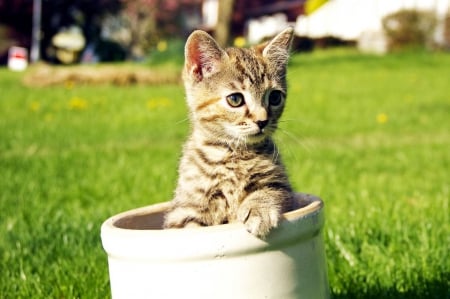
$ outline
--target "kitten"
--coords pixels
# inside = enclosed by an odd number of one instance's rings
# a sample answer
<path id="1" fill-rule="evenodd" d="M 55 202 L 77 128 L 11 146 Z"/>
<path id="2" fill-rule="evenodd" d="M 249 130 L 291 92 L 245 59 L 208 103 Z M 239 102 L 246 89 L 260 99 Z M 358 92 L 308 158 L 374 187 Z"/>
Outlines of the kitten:
<path id="1" fill-rule="evenodd" d="M 249 49 L 235 48 L 221 49 L 211 36 L 200 30 L 193 32 L 188 39 L 185 46 L 185 62 L 183 76 L 192 127 L 192 132 L 185 145 L 179 168 L 179 178 L 172 207 L 166 216 L 165 228 L 177 228 L 195 226 L 205 226 L 236 222 L 244 223 L 248 231 L 259 237 L 265 237 L 272 227 L 276 227 L 283 212 L 291 209 L 292 190 L 276 147 L 271 137 L 277 127 L 278 121 L 284 109 L 286 93 L 286 69 L 293 32 L 293 28 L 287 28 L 267 43 Z"/>

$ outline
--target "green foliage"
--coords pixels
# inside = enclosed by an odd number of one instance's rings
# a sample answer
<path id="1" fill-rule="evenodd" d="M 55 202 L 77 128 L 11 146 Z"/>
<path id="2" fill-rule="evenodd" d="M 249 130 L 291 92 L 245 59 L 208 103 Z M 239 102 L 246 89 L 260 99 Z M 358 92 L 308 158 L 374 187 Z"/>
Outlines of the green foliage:
<path id="1" fill-rule="evenodd" d="M 444 41 L 443 48 L 447 50 L 450 50 L 450 10 L 449 10 L 443 19 L 443 39 Z"/>
<path id="2" fill-rule="evenodd" d="M 394 13 L 384 17 L 382 21 L 384 32 L 386 33 L 388 40 L 390 49 L 394 50 L 413 47 L 428 47 L 432 44 L 434 32 L 437 22 L 435 13 L 431 11 L 408 10 L 406 9 Z"/>
<path id="3" fill-rule="evenodd" d="M 347 50 L 335 50 L 294 56 L 290 65 L 288 106 L 276 137 L 293 184 L 298 191 L 316 194 L 324 199 L 326 207 L 326 225 L 324 229 L 332 298 L 448 298 L 450 263 L 448 258 L 449 242 L 449 192 L 448 173 L 450 158 L 448 151 L 450 140 L 448 112 L 450 108 L 449 94 L 450 56 L 443 54 L 412 53 L 389 55 L 384 57 L 366 56 Z M 99 232 L 103 220 L 118 212 L 170 199 L 175 185 L 177 162 L 189 125 L 181 86 L 85 86 L 71 85 L 31 89 L 19 84 L 21 75 L 0 68 L 0 212 L 0 298 L 104 298 L 110 296 L 106 254 L 102 250 Z"/>
<path id="4" fill-rule="evenodd" d="M 173 65 L 179 65 L 183 64 L 184 60 L 184 41 L 180 39 L 171 39 L 169 40 L 160 40 L 156 47 L 150 53 L 148 57 L 148 63 L 153 66 L 168 65 L 166 64 Z"/>

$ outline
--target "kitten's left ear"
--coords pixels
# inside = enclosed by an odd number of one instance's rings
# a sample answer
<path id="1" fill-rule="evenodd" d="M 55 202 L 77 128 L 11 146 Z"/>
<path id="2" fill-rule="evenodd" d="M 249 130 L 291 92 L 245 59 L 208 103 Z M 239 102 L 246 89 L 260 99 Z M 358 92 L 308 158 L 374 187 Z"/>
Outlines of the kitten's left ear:
<path id="1" fill-rule="evenodd" d="M 266 45 L 262 51 L 262 55 L 270 60 L 275 62 L 279 65 L 285 65 L 289 57 L 289 52 L 291 47 L 293 36 L 294 31 L 292 27 L 288 27 L 276 36 Z"/>
<path id="2" fill-rule="evenodd" d="M 228 55 L 222 50 L 215 40 L 207 33 L 200 30 L 195 30 L 189 37 L 185 46 L 185 74 L 197 81 L 201 81 L 206 78 L 220 71 L 222 59 Z"/>

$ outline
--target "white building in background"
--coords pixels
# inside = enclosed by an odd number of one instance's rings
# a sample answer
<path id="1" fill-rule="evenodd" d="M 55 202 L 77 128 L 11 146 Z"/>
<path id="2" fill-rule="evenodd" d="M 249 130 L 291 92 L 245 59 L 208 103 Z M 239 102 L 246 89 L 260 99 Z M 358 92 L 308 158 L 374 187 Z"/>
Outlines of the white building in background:
<path id="1" fill-rule="evenodd" d="M 281 13 L 276 14 L 255 19 L 250 19 L 247 23 L 247 41 L 251 44 L 255 44 L 260 42 L 266 38 L 269 38 L 274 36 L 289 26 L 295 25 L 289 23 L 285 14 Z"/>
<path id="2" fill-rule="evenodd" d="M 382 20 L 385 16 L 403 9 L 412 9 L 432 11 L 436 12 L 438 20 L 438 26 L 435 38 L 437 42 L 442 42 L 443 38 L 443 19 L 446 14 L 450 12 L 450 0 L 330 0 L 309 16 L 302 15 L 298 17 L 295 27 L 295 31 L 297 35 L 311 38 L 334 37 L 345 40 L 354 40 L 358 41 L 359 47 L 363 50 L 378 52 L 385 52 L 387 47 L 385 39 L 383 35 Z"/>
<path id="3" fill-rule="evenodd" d="M 202 4 L 203 27 L 207 28 L 214 28 L 218 22 L 219 4 L 218 0 L 204 0 Z"/>

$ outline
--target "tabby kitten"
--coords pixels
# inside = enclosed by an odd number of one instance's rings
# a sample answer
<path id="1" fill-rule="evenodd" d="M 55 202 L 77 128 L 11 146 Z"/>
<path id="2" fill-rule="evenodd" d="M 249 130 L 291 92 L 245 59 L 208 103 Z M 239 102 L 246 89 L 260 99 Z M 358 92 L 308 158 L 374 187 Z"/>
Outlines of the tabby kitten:
<path id="1" fill-rule="evenodd" d="M 205 226 L 236 222 L 244 223 L 248 231 L 259 237 L 265 237 L 272 227 L 276 227 L 283 212 L 291 208 L 292 189 L 275 145 L 271 137 L 277 127 L 278 121 L 284 109 L 286 93 L 286 67 L 293 34 L 293 28 L 287 28 L 267 43 L 248 49 L 235 48 L 221 49 L 211 36 L 200 30 L 193 32 L 187 40 L 185 48 L 185 62 L 183 76 L 192 127 L 192 132 L 185 145 L 179 168 L 179 178 L 171 209 L 166 216 L 165 228 L 177 228 L 195 226 Z"/>

